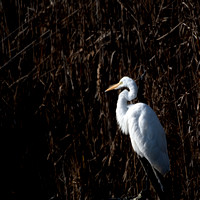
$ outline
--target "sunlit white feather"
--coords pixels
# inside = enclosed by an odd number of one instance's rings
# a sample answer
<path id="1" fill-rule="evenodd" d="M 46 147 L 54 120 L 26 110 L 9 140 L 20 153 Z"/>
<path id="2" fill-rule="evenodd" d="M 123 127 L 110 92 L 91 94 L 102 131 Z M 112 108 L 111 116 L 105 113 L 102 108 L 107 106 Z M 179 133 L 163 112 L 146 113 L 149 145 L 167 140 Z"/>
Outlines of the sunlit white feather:
<path id="1" fill-rule="evenodd" d="M 167 148 L 166 136 L 163 128 L 157 116 L 153 110 L 147 105 L 143 103 L 139 103 L 130 105 L 127 105 L 127 101 L 131 101 L 137 97 L 137 91 L 138 91 L 136 83 L 132 79 L 128 77 L 124 77 L 120 80 L 121 84 L 115 89 L 119 89 L 125 87 L 129 88 L 129 91 L 125 89 L 119 95 L 117 105 L 116 113 L 117 121 L 123 133 L 130 135 L 131 142 L 134 150 L 139 156 L 144 157 L 148 160 L 153 167 L 159 171 L 163 175 L 169 171 L 169 159 L 168 155 Z"/>

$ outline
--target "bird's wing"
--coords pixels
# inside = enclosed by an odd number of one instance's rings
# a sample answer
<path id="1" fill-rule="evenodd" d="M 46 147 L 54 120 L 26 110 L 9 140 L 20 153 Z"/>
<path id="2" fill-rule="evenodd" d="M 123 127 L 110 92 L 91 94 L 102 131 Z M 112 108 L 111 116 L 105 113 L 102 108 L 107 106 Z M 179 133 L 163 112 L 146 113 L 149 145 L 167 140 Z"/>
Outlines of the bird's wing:
<path id="1" fill-rule="evenodd" d="M 128 112 L 129 117 L 127 117 L 129 129 L 129 133 L 131 138 L 132 145 L 134 149 L 140 156 L 144 156 L 151 164 L 151 165 L 161 173 L 164 174 L 168 171 L 169 171 L 169 160 L 167 151 L 167 147 L 166 136 L 164 130 L 157 117 L 155 113 L 148 105 L 139 103 L 139 105 L 131 107 L 130 108 Z"/>

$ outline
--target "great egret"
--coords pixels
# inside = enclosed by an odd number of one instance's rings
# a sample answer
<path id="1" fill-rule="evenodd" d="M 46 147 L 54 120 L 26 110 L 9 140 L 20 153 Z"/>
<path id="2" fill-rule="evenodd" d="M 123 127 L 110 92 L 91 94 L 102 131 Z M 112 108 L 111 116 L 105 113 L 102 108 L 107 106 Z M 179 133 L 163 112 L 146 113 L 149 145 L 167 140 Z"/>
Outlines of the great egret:
<path id="1" fill-rule="evenodd" d="M 153 173 L 156 178 L 152 178 L 152 173 L 150 177 L 152 182 L 158 181 L 154 185 L 154 187 L 159 194 L 160 199 L 162 198 L 164 191 L 162 183 L 160 174 L 164 175 L 170 170 L 168 153 L 167 150 L 166 134 L 156 114 L 148 105 L 143 103 L 139 103 L 128 105 L 126 101 L 131 101 L 137 97 L 138 88 L 134 80 L 128 77 L 123 77 L 118 83 L 108 88 L 105 92 L 115 89 L 119 89 L 125 87 L 129 89 L 129 91 L 126 89 L 121 92 L 118 97 L 116 112 L 116 116 L 118 124 L 124 134 L 129 134 L 130 136 L 132 146 L 134 150 L 139 156 L 145 169 L 146 173 L 149 173 L 149 167 L 153 169 Z"/>

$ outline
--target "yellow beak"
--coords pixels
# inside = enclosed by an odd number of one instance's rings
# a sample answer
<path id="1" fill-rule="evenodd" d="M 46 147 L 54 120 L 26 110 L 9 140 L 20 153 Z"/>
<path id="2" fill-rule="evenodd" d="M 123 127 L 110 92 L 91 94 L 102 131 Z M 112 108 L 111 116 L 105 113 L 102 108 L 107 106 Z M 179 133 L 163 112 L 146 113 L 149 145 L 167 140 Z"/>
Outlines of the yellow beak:
<path id="1" fill-rule="evenodd" d="M 120 82 L 116 84 L 111 86 L 106 90 L 104 91 L 106 92 L 110 91 L 116 88 L 123 83 L 121 82 Z"/>

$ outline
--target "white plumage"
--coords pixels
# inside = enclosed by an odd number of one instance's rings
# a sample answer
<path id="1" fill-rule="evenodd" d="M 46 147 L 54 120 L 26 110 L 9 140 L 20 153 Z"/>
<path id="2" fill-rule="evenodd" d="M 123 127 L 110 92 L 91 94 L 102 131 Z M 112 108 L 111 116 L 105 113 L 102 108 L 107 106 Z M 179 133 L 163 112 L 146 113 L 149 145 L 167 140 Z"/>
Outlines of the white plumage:
<path id="1" fill-rule="evenodd" d="M 130 135 L 132 146 L 134 150 L 139 156 L 144 157 L 148 160 L 152 167 L 159 171 L 163 175 L 167 173 L 170 169 L 169 164 L 169 159 L 168 155 L 167 148 L 166 136 L 163 128 L 157 116 L 153 110 L 147 105 L 143 103 L 140 103 L 128 105 L 127 102 L 132 100 L 136 98 L 138 89 L 135 81 L 128 77 L 123 77 L 119 82 L 119 83 L 112 86 L 106 90 L 106 92 L 115 89 L 119 89 L 125 87 L 129 88 L 129 91 L 125 89 L 120 93 L 118 98 L 117 105 L 116 113 L 117 121 L 123 133 Z"/>

